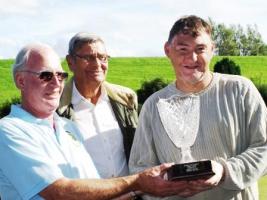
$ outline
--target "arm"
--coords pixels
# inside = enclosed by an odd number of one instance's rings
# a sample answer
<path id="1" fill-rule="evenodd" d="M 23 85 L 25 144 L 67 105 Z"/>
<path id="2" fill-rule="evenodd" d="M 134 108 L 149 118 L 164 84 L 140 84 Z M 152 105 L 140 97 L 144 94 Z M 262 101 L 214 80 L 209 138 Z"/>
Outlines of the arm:
<path id="1" fill-rule="evenodd" d="M 151 168 L 137 174 L 119 178 L 100 180 L 96 179 L 72 180 L 64 178 L 58 180 L 40 192 L 41 196 L 46 199 L 55 199 L 59 200 L 62 199 L 66 200 L 71 199 L 77 199 L 81 200 L 85 199 L 90 200 L 90 199 L 97 200 L 106 200 L 118 197 L 128 192 L 138 190 L 151 195 L 163 197 L 172 195 L 177 194 L 177 191 L 182 191 L 187 187 L 186 183 L 182 181 L 178 182 L 173 182 L 167 181 L 162 178 L 162 174 L 173 164 L 162 164 L 162 165 Z"/>
<path id="2" fill-rule="evenodd" d="M 247 86 L 239 90 L 241 94 L 238 103 L 240 106 L 236 111 L 236 116 L 233 116 L 238 119 L 239 127 L 240 133 L 237 135 L 233 144 L 235 144 L 236 154 L 231 157 L 227 159 L 222 159 L 219 161 L 223 164 L 225 171 L 225 179 L 221 186 L 226 189 L 235 190 L 239 190 L 243 189 L 248 186 L 252 183 L 257 181 L 263 174 L 266 168 L 267 158 L 267 111 L 266 106 L 261 96 L 254 85 L 250 81 L 246 81 Z"/>
<path id="3" fill-rule="evenodd" d="M 135 178 L 133 175 L 132 177 L 112 179 L 98 180 L 100 179 L 80 179 L 74 180 L 63 178 L 56 181 L 52 184 L 40 192 L 40 196 L 46 199 L 55 199 L 60 200 L 77 199 L 81 200 L 85 199 L 100 200 L 111 199 L 130 191 L 128 184 L 131 184 L 132 181 L 133 183 Z"/>
<path id="4" fill-rule="evenodd" d="M 220 157 L 212 157 L 217 160 L 216 168 L 223 169 L 222 176 L 218 186 L 230 191 L 240 191 L 250 186 L 254 187 L 255 183 L 263 174 L 266 168 L 267 158 L 266 134 L 267 114 L 266 107 L 260 95 L 254 85 L 249 81 L 243 78 L 231 77 L 231 79 L 224 82 L 222 81 L 217 91 L 220 91 L 216 104 L 218 105 L 217 111 L 223 122 L 215 125 L 219 127 L 219 132 L 222 137 L 215 137 L 222 141 L 224 151 L 225 155 L 221 153 Z M 203 189 L 216 186 L 217 181 L 212 176 L 211 179 L 206 180 L 202 180 L 190 183 L 200 190 L 203 185 Z M 215 185 L 210 185 L 208 184 L 215 183 Z M 221 176 L 217 176 L 218 179 Z"/>
<path id="5" fill-rule="evenodd" d="M 151 117 L 153 116 L 152 111 L 153 108 L 151 108 L 149 102 L 145 102 L 145 103 L 142 108 L 139 118 L 138 125 L 136 130 L 129 161 L 129 167 L 130 173 L 135 173 L 143 170 L 149 167 L 155 166 L 159 164 L 161 164 L 160 163 L 156 154 L 155 146 L 153 140 L 152 131 L 153 133 L 152 126 Z M 155 123 L 157 122 L 152 122 Z"/>

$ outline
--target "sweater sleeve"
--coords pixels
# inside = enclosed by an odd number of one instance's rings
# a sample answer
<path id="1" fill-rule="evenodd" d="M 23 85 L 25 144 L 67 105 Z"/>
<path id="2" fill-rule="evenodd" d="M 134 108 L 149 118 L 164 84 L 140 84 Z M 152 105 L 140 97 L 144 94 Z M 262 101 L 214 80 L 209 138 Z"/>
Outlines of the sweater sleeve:
<path id="1" fill-rule="evenodd" d="M 220 162 L 224 165 L 225 171 L 225 179 L 221 186 L 226 189 L 235 190 L 241 190 L 245 188 L 255 182 L 266 172 L 267 160 L 267 145 L 266 141 L 267 123 L 267 111 L 266 106 L 260 94 L 257 89 L 252 83 L 253 82 L 247 80 L 245 90 L 243 86 L 243 88 L 240 97 L 240 99 L 236 99 L 242 109 L 237 109 L 236 118 L 238 118 L 240 129 L 240 133 L 237 137 L 237 141 L 241 144 L 236 144 L 241 151 L 237 153 L 231 157 L 227 159 L 221 159 Z"/>
<path id="2" fill-rule="evenodd" d="M 156 153 L 152 135 L 153 133 L 151 126 L 151 109 L 153 108 L 149 107 L 149 102 L 146 102 L 143 106 L 139 116 L 138 126 L 135 133 L 134 141 L 132 146 L 130 158 L 129 163 L 129 169 L 132 174 L 143 170 L 149 167 L 154 166 L 159 164 L 159 162 Z"/>

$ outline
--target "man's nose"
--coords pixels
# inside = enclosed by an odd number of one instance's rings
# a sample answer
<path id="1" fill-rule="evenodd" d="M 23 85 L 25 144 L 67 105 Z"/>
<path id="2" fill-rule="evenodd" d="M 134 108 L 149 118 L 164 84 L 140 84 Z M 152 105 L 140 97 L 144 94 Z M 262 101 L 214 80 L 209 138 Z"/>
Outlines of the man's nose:
<path id="1" fill-rule="evenodd" d="M 94 57 L 93 59 L 92 57 L 90 64 L 89 62 L 89 66 L 91 66 L 100 67 L 102 63 L 101 62 L 99 58 L 98 57 Z"/>
<path id="2" fill-rule="evenodd" d="M 190 54 L 189 52 L 188 59 L 190 59 L 194 62 L 196 62 L 198 58 L 198 54 L 194 51 L 193 50 Z"/>
<path id="3" fill-rule="evenodd" d="M 60 80 L 60 78 L 55 74 L 54 74 L 51 81 L 49 82 L 53 82 L 52 83 L 59 86 L 60 85 L 62 85 L 60 84 L 64 81 Z"/>

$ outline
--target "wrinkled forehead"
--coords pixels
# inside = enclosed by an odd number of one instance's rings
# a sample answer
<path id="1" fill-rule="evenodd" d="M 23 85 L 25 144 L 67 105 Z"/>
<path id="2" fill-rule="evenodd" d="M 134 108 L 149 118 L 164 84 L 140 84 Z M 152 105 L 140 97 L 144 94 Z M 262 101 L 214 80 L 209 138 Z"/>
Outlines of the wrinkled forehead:
<path id="1" fill-rule="evenodd" d="M 83 45 L 81 45 L 79 49 L 76 49 L 76 52 L 89 51 L 91 51 L 89 52 L 93 54 L 96 53 L 102 53 L 100 54 L 106 53 L 106 48 L 104 43 L 100 41 L 97 41 L 93 42 L 90 43 L 88 41 L 87 43 L 83 43 Z"/>
<path id="2" fill-rule="evenodd" d="M 62 71 L 62 69 L 61 62 L 59 57 L 53 50 L 44 48 L 45 49 L 40 49 L 31 51 L 29 55 L 28 60 L 26 64 L 26 67 L 29 69 L 37 71 L 44 70 L 58 71 Z"/>

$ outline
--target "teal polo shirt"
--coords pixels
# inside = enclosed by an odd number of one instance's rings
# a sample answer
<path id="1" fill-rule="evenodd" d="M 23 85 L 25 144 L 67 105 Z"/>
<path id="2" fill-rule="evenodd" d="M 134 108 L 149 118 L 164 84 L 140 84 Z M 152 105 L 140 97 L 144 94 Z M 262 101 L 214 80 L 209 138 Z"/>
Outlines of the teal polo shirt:
<path id="1" fill-rule="evenodd" d="M 51 127 L 47 119 L 40 119 L 33 116 L 24 110 L 18 105 L 12 105 L 10 114 L 0 120 L 0 195 L 2 200 L 39 199 L 43 199 L 37 194 L 49 185 L 59 179 L 64 177 L 72 179 L 95 178 L 99 178 L 98 173 L 89 155 L 83 145 L 82 138 L 79 130 L 71 121 L 64 118 L 60 118 L 56 113 L 54 116 L 55 128 Z"/>

